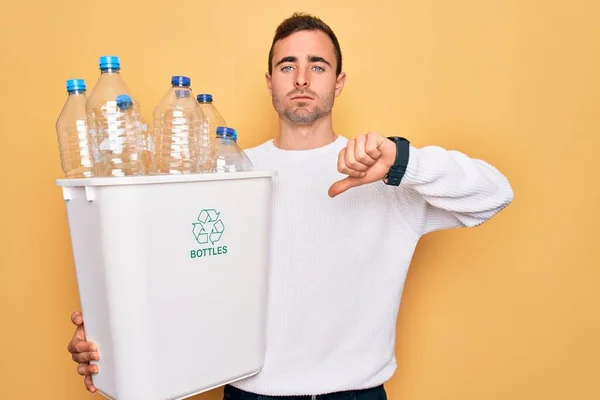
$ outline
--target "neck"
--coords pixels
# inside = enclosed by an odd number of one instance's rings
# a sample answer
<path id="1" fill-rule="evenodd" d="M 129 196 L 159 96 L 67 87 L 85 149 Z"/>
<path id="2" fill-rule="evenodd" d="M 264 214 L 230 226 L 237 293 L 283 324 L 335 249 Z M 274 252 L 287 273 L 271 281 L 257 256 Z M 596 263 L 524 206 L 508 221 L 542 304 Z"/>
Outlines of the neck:
<path id="1" fill-rule="evenodd" d="M 279 121 L 280 129 L 280 135 L 274 142 L 275 146 L 283 150 L 309 150 L 325 146 L 335 141 L 338 136 L 333 132 L 331 113 L 329 113 L 309 124 L 296 124 L 284 118 L 280 117 Z"/>

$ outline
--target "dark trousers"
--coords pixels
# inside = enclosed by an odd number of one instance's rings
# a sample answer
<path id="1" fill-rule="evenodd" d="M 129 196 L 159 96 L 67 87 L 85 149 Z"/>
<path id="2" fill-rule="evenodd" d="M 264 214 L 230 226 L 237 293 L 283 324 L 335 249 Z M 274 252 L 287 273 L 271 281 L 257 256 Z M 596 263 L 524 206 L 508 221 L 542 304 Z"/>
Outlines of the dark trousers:
<path id="1" fill-rule="evenodd" d="M 368 389 L 346 391 L 320 395 L 290 396 L 268 396 L 255 394 L 238 389 L 230 385 L 226 385 L 224 388 L 224 395 L 223 400 L 388 400 L 383 385 Z"/>

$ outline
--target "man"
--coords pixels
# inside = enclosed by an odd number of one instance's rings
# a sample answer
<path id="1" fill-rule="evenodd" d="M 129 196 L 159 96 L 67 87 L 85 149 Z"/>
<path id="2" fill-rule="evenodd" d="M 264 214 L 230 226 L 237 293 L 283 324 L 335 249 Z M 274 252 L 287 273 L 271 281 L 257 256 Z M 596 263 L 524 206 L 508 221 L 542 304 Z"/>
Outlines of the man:
<path id="1" fill-rule="evenodd" d="M 373 132 L 349 141 L 333 132 L 331 110 L 345 83 L 340 46 L 332 30 L 320 19 L 296 13 L 277 28 L 270 53 L 266 83 L 279 119 L 279 137 L 245 152 L 257 168 L 276 170 L 278 174 L 274 182 L 271 269 L 269 279 L 267 342 L 264 368 L 256 375 L 225 387 L 225 399 L 261 399 L 265 396 L 301 396 L 294 399 L 344 399 L 373 400 L 387 398 L 383 386 L 397 368 L 394 353 L 396 320 L 405 279 L 414 250 L 420 237 L 432 231 L 457 227 L 474 227 L 487 221 L 513 200 L 511 185 L 502 174 L 485 162 L 434 146 L 415 149 L 403 138 L 388 138 Z M 74 313 L 72 319 L 77 327 L 69 348 L 88 389 L 94 391 L 90 376 L 98 371 L 89 361 L 98 359 L 98 348 L 85 340 L 81 313 Z"/>

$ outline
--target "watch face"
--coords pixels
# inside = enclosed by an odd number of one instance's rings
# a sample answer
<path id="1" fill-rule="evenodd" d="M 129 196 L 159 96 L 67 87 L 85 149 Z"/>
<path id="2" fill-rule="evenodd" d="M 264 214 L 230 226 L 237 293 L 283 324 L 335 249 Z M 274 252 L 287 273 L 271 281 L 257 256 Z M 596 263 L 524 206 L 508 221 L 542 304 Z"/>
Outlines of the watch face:
<path id="1" fill-rule="evenodd" d="M 410 143 L 408 140 L 402 137 L 392 136 L 388 137 L 388 139 L 394 142 L 397 148 L 397 157 L 394 163 L 388 172 L 383 179 L 383 182 L 388 185 L 395 186 L 399 185 L 403 177 L 406 170 L 406 166 L 400 159 L 404 157 L 402 154 L 407 153 L 405 154 L 408 158 L 408 147 Z"/>

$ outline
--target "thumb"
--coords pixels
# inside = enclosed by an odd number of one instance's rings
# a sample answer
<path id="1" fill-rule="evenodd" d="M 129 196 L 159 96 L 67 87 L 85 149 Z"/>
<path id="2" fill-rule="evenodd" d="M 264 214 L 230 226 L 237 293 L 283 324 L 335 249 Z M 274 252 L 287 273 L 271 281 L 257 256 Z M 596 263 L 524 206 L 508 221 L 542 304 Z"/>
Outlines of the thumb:
<path id="1" fill-rule="evenodd" d="M 79 326 L 81 326 L 83 323 L 83 318 L 81 312 L 73 312 L 71 316 L 71 319 L 74 325 Z"/>
<path id="2" fill-rule="evenodd" d="M 80 326 L 77 327 L 73 335 L 72 340 L 79 340 L 84 341 L 86 340 L 86 336 L 84 328 L 81 324 Z"/>
<path id="3" fill-rule="evenodd" d="M 334 183 L 330 188 L 328 192 L 329 196 L 333 198 L 334 197 L 342 193 L 355 186 L 360 185 L 361 179 L 359 178 L 349 176 L 341 180 Z"/>

